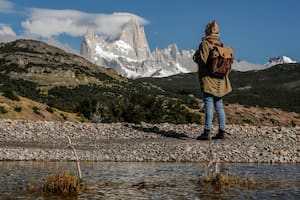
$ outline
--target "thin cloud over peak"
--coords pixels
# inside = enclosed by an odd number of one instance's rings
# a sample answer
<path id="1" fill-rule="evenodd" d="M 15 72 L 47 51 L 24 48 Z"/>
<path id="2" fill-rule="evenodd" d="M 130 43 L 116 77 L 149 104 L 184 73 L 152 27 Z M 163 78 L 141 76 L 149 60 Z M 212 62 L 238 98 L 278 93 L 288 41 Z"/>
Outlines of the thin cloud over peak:
<path id="1" fill-rule="evenodd" d="M 120 32 L 121 27 L 131 19 L 136 18 L 142 26 L 143 25 L 150 23 L 145 19 L 134 14 L 128 13 L 97 14 L 95 13 L 87 13 L 75 10 L 68 9 L 64 10 L 45 9 L 35 8 L 31 8 L 30 11 L 29 18 L 22 22 L 22 26 L 25 30 L 25 34 L 35 35 L 47 38 L 64 34 L 75 37 L 82 36 L 86 33 L 87 29 L 93 30 L 96 34 L 108 36 L 114 36 Z"/>

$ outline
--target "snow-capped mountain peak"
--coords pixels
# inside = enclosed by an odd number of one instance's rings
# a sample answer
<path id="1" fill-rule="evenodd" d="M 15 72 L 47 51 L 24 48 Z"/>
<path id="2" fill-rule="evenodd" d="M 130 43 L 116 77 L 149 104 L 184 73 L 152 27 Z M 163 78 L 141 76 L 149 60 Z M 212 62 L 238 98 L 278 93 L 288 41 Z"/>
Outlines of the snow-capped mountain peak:
<path id="1" fill-rule="evenodd" d="M 265 68 L 268 68 L 278 64 L 291 63 L 296 63 L 296 61 L 295 61 L 289 57 L 285 56 L 280 56 L 282 57 L 277 56 L 279 57 L 274 57 L 269 59 L 269 63 L 268 61 L 265 65 L 264 63 Z"/>
<path id="2" fill-rule="evenodd" d="M 287 56 L 283 56 L 279 57 L 274 57 L 270 58 L 268 62 L 264 64 L 256 64 L 250 63 L 246 61 L 234 61 L 232 67 L 234 70 L 241 71 L 257 70 L 261 70 L 266 69 L 279 64 L 291 63 L 295 63 L 297 62 Z"/>
<path id="3" fill-rule="evenodd" d="M 123 28 L 116 38 L 112 39 L 105 39 L 96 35 L 89 29 L 82 42 L 81 49 L 81 55 L 92 62 L 101 67 L 112 68 L 119 74 L 128 78 L 149 77 L 149 76 L 158 77 L 163 77 L 181 73 L 186 73 L 197 70 L 197 65 L 191 60 L 193 51 L 185 51 L 181 53 L 179 52 L 176 44 L 169 45 L 166 49 L 160 50 L 157 49 L 153 52 L 151 52 L 145 35 L 144 28 L 140 26 L 137 20 L 131 18 L 123 27 Z"/>

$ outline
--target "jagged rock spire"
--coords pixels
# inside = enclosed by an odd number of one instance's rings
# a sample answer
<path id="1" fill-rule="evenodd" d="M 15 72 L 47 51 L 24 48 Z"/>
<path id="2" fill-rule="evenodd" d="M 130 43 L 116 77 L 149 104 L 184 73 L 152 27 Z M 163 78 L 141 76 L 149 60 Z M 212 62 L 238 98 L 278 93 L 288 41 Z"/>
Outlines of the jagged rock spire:
<path id="1" fill-rule="evenodd" d="M 145 29 L 139 25 L 138 19 L 134 18 L 131 18 L 125 25 L 120 34 L 120 35 L 118 39 L 123 41 L 129 45 L 134 49 L 136 56 L 138 60 L 144 60 L 148 59 L 152 57 L 151 53 L 146 36 L 144 30 Z"/>
<path id="2" fill-rule="evenodd" d="M 88 28 L 87 31 L 85 38 L 86 37 L 91 39 L 95 37 L 95 35 L 93 31 L 91 30 L 93 29 Z"/>

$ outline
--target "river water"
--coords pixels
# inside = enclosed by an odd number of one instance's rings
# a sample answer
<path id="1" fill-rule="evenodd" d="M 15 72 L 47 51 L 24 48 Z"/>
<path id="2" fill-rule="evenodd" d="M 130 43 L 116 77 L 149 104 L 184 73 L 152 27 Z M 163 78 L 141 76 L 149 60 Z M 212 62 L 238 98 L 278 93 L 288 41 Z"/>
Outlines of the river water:
<path id="1" fill-rule="evenodd" d="M 204 175 L 204 165 L 197 163 L 154 163 L 142 162 L 138 163 L 116 162 L 81 162 L 83 178 L 87 184 L 88 190 L 80 193 L 77 197 L 67 198 L 71 199 L 160 199 L 249 199 L 300 199 L 300 164 L 273 165 L 265 164 L 226 164 L 222 165 L 221 170 L 242 178 L 248 176 L 257 183 L 253 186 L 248 188 L 235 185 L 231 185 L 221 189 L 200 185 L 197 180 Z M 39 193 L 30 193 L 28 190 L 32 184 L 37 187 L 41 185 L 42 179 L 47 176 L 56 174 L 60 172 L 67 172 L 77 175 L 76 162 L 12 162 L 0 161 L 0 199 L 58 199 L 66 199 L 66 197 L 46 196 Z"/>

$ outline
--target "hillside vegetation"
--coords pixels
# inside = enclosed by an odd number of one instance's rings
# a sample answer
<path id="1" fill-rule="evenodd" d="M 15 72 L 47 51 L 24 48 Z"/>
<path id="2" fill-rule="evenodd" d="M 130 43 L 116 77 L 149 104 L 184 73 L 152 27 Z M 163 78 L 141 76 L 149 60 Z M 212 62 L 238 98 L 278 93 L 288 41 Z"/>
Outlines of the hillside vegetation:
<path id="1" fill-rule="evenodd" d="M 142 122 L 155 123 L 203 123 L 204 119 L 203 103 L 199 97 L 199 85 L 196 73 L 178 75 L 165 78 L 147 78 L 132 80 L 120 77 L 113 71 L 95 65 L 79 56 L 67 53 L 60 49 L 50 46 L 45 43 L 31 40 L 18 40 L 13 42 L 0 44 L 0 110 L 0 118 L 43 120 L 60 120 L 102 122 L 129 122 L 138 123 Z M 231 78 L 234 91 L 225 98 L 226 105 L 225 109 L 228 115 L 228 123 L 243 123 L 267 125 L 277 125 L 294 126 L 300 123 L 299 112 L 299 105 L 296 100 L 299 96 L 299 80 L 297 80 L 297 72 L 299 78 L 299 64 L 274 67 L 268 71 L 243 73 L 239 72 L 231 72 Z M 280 76 L 274 76 L 278 71 L 282 72 Z M 286 112 L 281 110 L 294 111 L 294 113 Z M 270 108 L 265 107 L 274 107 L 278 109 Z"/>
<path id="2" fill-rule="evenodd" d="M 74 113 L 68 113 L 46 105 L 38 102 L 33 101 L 30 99 L 24 97 L 20 97 L 9 94 L 7 92 L 0 94 L 0 119 L 15 119 L 19 120 L 44 121 L 62 121 L 83 122 L 88 120 L 81 116 Z"/>
<path id="3" fill-rule="evenodd" d="M 92 121 L 99 122 L 113 122 L 120 121 L 133 122 L 137 123 L 143 121 L 154 123 L 165 122 L 178 123 L 199 122 L 199 115 L 189 110 L 198 107 L 198 99 L 189 97 L 183 98 L 175 98 L 168 96 L 159 88 L 153 85 L 147 83 L 137 84 L 119 76 L 111 70 L 99 67 L 87 61 L 81 57 L 67 53 L 57 48 L 50 46 L 45 43 L 31 40 L 18 40 L 13 42 L 0 45 L 0 78 L 1 84 L 0 91 L 13 93 L 17 96 L 21 96 L 67 112 L 77 113 Z"/>
<path id="4" fill-rule="evenodd" d="M 281 109 L 290 112 L 295 112 L 300 113 L 300 63 L 293 64 L 281 64 L 264 70 L 243 72 L 234 71 L 230 73 L 230 79 L 232 84 L 233 90 L 232 92 L 224 98 L 226 103 L 235 103 L 257 107 L 269 107 Z M 192 94 L 199 97 L 200 96 L 198 75 L 197 73 L 190 73 L 188 74 L 181 74 L 164 78 L 145 78 L 136 80 L 136 82 L 148 82 L 157 85 L 171 94 L 178 96 Z"/>

